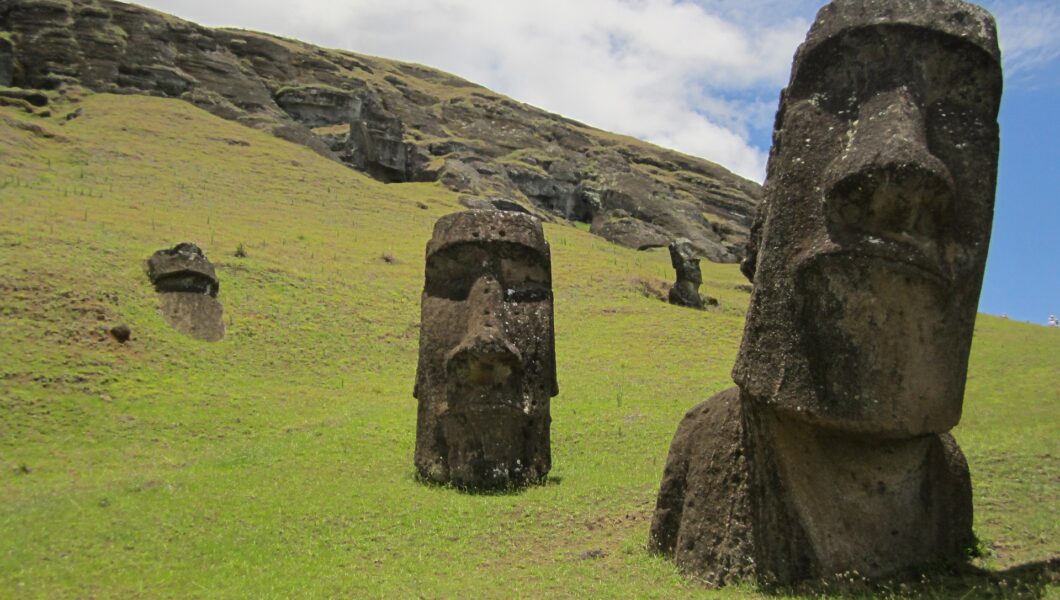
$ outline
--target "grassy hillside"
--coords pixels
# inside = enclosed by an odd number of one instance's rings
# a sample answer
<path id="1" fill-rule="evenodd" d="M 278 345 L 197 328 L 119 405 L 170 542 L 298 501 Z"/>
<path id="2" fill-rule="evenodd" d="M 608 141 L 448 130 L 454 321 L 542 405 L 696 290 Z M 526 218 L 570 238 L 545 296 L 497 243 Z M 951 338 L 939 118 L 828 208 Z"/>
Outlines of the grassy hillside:
<path id="1" fill-rule="evenodd" d="M 639 282 L 668 280 L 672 273 L 666 252 L 639 253 L 612 245 L 573 227 L 545 225 L 553 249 L 560 394 L 553 402 L 553 470 L 549 485 L 512 495 L 469 495 L 416 483 L 412 466 L 415 402 L 411 395 L 416 359 L 423 251 L 435 218 L 459 208 L 454 195 L 433 184 L 382 185 L 295 145 L 208 115 L 180 101 L 93 94 L 81 101 L 82 116 L 68 121 L 0 109 L 0 597 L 204 597 L 713 596 L 642 550 L 668 444 L 683 411 L 728 385 L 747 300 L 737 267 L 703 262 L 705 287 L 722 305 L 706 313 L 674 308 L 641 294 Z M 1060 332 L 983 316 L 978 322 L 963 424 L 955 431 L 970 461 L 975 484 L 976 529 L 989 553 L 980 565 L 995 572 L 927 586 L 927 591 L 977 594 L 1026 585 L 1016 574 L 1042 579 L 1042 562 L 1060 554 L 1058 490 L 1060 483 Z M 200 244 L 218 267 L 229 336 L 219 343 L 196 342 L 168 329 L 142 265 L 152 251 L 186 240 Z M 134 339 L 121 346 L 104 333 L 116 323 L 129 323 Z M 755 597 L 746 589 L 725 591 L 723 597 Z M 1032 582 L 1024 591 L 1057 594 Z M 232 256 L 241 243 L 249 256 Z"/>

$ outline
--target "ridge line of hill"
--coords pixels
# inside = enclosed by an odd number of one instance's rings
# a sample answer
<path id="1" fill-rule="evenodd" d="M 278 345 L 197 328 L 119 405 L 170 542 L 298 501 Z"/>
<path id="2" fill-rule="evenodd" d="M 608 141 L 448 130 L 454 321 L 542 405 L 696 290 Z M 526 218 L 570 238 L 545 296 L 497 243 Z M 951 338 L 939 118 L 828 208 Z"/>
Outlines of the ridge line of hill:
<path id="1" fill-rule="evenodd" d="M 464 195 L 464 206 L 526 210 L 547 219 L 564 219 L 590 224 L 590 231 L 620 245 L 642 249 L 663 246 L 676 237 L 688 237 L 704 257 L 717 262 L 736 262 L 740 258 L 762 187 L 710 162 L 620 135 L 609 133 L 513 100 L 471 82 L 428 67 L 315 46 L 287 38 L 231 28 L 208 28 L 150 9 L 111 0 L 8 0 L 0 5 L 0 86 L 48 90 L 80 85 L 95 91 L 181 98 L 212 113 L 301 144 L 384 182 L 436 181 Z"/>

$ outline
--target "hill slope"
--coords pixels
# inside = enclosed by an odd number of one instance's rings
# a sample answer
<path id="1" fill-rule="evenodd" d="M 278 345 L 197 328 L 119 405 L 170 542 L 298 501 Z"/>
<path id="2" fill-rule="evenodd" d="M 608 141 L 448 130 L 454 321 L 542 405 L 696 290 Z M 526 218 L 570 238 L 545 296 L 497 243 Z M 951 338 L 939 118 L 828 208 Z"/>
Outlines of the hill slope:
<path id="1" fill-rule="evenodd" d="M 591 223 L 593 232 L 634 249 L 662 245 L 675 237 L 689 237 L 710 260 L 732 263 L 740 257 L 761 187 L 715 164 L 593 128 L 504 97 L 472 83 L 427 67 L 333 50 L 249 31 L 207 28 L 147 9 L 110 0 L 4 0 L 0 5 L 0 84 L 54 90 L 73 83 L 101 91 L 179 97 L 218 115 L 303 144 L 385 182 L 438 181 L 469 196 L 467 204 L 477 205 L 499 199 L 518 202 L 540 214 Z"/>
<path id="2" fill-rule="evenodd" d="M 704 263 L 704 290 L 720 299 L 722 308 L 704 312 L 675 308 L 642 294 L 639 287 L 673 275 L 665 251 L 628 251 L 567 225 L 545 224 L 553 249 L 560 396 L 553 400 L 553 470 L 549 485 L 512 495 L 478 496 L 420 485 L 413 479 L 414 379 L 423 252 L 435 218 L 459 208 L 457 195 L 434 183 L 386 186 L 298 146 L 209 115 L 185 102 L 135 96 L 89 95 L 80 104 L 81 116 L 69 122 L 0 107 L 0 482 L 0 597 L 353 597 L 376 596 L 717 597 L 642 550 L 667 448 L 683 412 L 728 385 L 747 299 L 737 267 Z M 1060 332 L 982 316 L 978 324 L 963 422 L 956 434 L 968 456 L 975 484 L 976 529 L 989 551 L 986 574 L 932 582 L 919 592 L 963 596 L 1015 588 L 1040 595 L 1056 569 L 1042 562 L 1060 555 L 1057 498 Z M 186 240 L 198 242 L 218 267 L 229 335 L 219 344 L 196 342 L 168 328 L 142 268 L 150 252 Z M 130 324 L 134 338 L 124 346 L 107 338 L 105 328 L 120 321 Z M 727 590 L 723 597 L 754 597 L 750 590 Z M 231 256 L 241 242 L 249 256 Z"/>

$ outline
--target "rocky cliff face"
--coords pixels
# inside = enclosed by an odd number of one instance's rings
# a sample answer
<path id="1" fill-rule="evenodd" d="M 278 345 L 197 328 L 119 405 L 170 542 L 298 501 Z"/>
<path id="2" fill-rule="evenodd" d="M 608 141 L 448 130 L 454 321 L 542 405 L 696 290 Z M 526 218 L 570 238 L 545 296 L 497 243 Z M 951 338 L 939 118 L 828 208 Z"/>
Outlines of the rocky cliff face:
<path id="1" fill-rule="evenodd" d="M 248 31 L 207 28 L 148 9 L 109 0 L 0 0 L 0 86 L 46 89 L 77 85 L 101 92 L 150 94 L 184 99 L 222 117 L 271 131 L 386 182 L 436 181 L 467 195 L 469 205 L 517 203 L 536 214 L 591 223 L 591 231 L 615 242 L 637 248 L 664 246 L 673 238 L 687 237 L 705 258 L 726 263 L 739 260 L 761 187 L 712 163 L 599 130 L 510 99 L 457 77 L 426 67 L 315 47 L 304 43 Z"/>

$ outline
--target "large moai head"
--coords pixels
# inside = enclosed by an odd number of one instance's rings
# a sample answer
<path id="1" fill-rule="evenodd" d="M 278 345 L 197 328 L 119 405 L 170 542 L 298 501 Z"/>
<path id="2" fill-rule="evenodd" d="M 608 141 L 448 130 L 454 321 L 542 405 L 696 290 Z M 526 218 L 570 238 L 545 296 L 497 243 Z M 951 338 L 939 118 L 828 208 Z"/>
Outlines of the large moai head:
<path id="1" fill-rule="evenodd" d="M 755 283 L 741 350 L 732 376 L 747 395 L 787 416 L 844 433 L 884 438 L 899 438 L 946 431 L 959 422 L 969 350 L 991 229 L 999 143 L 997 117 L 1003 84 L 994 20 L 984 9 L 958 0 L 838 0 L 822 8 L 804 44 L 800 47 L 777 115 L 764 201 L 744 269 Z"/>
<path id="2" fill-rule="evenodd" d="M 447 215 L 438 221 L 427 247 L 421 322 L 420 349 L 415 395 L 419 402 L 415 463 L 422 478 L 473 490 L 515 486 L 543 481 L 550 468 L 550 398 L 557 394 L 550 251 L 539 220 L 529 215 L 505 211 L 477 210 Z"/>

